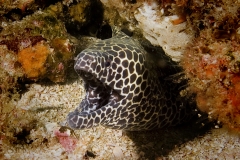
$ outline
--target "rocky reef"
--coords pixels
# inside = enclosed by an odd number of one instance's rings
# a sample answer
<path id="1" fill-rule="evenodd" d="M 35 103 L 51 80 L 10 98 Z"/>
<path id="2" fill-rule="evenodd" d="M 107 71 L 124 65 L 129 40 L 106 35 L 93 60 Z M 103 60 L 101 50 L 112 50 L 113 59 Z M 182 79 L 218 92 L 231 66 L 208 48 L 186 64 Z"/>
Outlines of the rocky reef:
<path id="1" fill-rule="evenodd" d="M 240 130 L 239 111 L 240 102 L 239 100 L 240 96 L 239 83 L 239 61 L 240 55 L 239 48 L 240 36 L 239 32 L 240 22 L 239 18 L 240 14 L 239 2 L 235 1 L 225 1 L 223 0 L 218 2 L 208 2 L 195 5 L 189 9 L 193 12 L 190 15 L 192 27 L 195 28 L 195 35 L 196 37 L 186 49 L 183 55 L 181 63 L 184 68 L 187 78 L 189 78 L 189 88 L 190 93 L 196 93 L 196 99 L 199 109 L 209 114 L 210 119 L 216 119 L 221 123 L 235 130 Z"/>

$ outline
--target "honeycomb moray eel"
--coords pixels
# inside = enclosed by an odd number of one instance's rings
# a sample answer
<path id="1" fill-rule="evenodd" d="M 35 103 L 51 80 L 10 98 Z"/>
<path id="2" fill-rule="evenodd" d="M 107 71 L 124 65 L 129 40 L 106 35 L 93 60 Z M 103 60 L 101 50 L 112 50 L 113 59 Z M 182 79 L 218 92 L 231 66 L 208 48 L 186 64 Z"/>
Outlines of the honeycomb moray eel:
<path id="1" fill-rule="evenodd" d="M 164 78 L 179 71 L 178 67 L 176 63 L 172 62 L 161 53 L 154 54 L 152 49 L 148 52 L 136 41 L 117 29 L 113 29 L 113 37 L 105 40 L 100 40 L 88 48 L 82 51 L 76 58 L 74 69 L 83 80 L 84 82 L 86 93 L 85 97 L 75 111 L 69 113 L 67 117 L 67 125 L 73 129 L 81 129 L 94 127 L 100 124 L 106 127 L 114 129 L 135 130 L 133 131 L 148 130 L 170 126 L 174 126 L 183 122 L 191 117 L 193 110 L 191 106 L 185 98 L 180 96 L 179 91 L 179 87 L 183 84 L 175 83 L 171 80 Z"/>

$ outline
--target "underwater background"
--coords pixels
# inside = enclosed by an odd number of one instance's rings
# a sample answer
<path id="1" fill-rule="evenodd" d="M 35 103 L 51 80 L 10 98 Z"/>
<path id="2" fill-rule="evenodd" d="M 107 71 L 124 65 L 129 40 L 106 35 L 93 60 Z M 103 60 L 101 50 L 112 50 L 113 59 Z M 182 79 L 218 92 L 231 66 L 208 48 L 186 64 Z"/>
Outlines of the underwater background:
<path id="1" fill-rule="evenodd" d="M 56 0 L 52 1 L 42 0 L 14 0 L 14 1 L 0 1 L 0 155 L 0 159 L 150 159 L 239 159 L 240 155 L 239 131 L 240 125 L 240 72 L 239 68 L 240 56 L 239 42 L 240 38 L 240 0 L 221 0 L 217 1 L 195 0 L 90 0 Z M 189 83 L 178 90 L 182 96 L 193 96 L 200 111 L 197 118 L 178 126 L 152 131 L 133 132 L 109 129 L 102 126 L 84 130 L 72 130 L 61 126 L 61 122 L 65 121 L 68 113 L 76 108 L 84 97 L 85 91 L 82 81 L 75 72 L 73 68 L 76 55 L 95 42 L 112 36 L 111 26 L 116 26 L 134 39 L 156 51 L 157 54 L 165 54 L 178 64 L 183 70 L 179 75 L 173 75 L 173 80 L 180 81 L 185 80 Z"/>

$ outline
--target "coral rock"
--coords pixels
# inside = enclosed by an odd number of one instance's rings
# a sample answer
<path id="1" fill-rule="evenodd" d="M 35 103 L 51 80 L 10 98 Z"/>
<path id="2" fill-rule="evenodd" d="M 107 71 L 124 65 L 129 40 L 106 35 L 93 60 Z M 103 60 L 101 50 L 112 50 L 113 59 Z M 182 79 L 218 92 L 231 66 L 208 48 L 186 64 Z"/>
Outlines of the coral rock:
<path id="1" fill-rule="evenodd" d="M 230 42 L 230 41 L 221 42 L 223 41 L 215 41 L 199 37 L 188 49 L 184 55 L 182 62 L 186 74 L 189 79 L 189 87 L 192 92 L 196 93 L 196 99 L 199 109 L 203 111 L 208 113 L 210 118 L 216 119 L 232 128 L 240 130 L 240 106 L 240 73 L 239 69 L 240 53 L 240 45 L 234 45 L 234 41 Z"/>

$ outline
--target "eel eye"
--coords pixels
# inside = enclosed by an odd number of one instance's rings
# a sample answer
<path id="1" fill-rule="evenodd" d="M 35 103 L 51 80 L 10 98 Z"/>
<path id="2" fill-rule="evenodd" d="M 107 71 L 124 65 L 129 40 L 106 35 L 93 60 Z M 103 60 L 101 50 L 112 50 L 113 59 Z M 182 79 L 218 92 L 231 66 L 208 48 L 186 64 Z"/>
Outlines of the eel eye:
<path id="1" fill-rule="evenodd" d="M 109 67 L 111 63 L 110 59 L 109 61 L 108 59 L 105 63 L 105 67 Z"/>
<path id="2" fill-rule="evenodd" d="M 92 62 L 92 60 L 90 58 L 88 61 L 87 59 L 87 63 L 89 66 Z"/>

